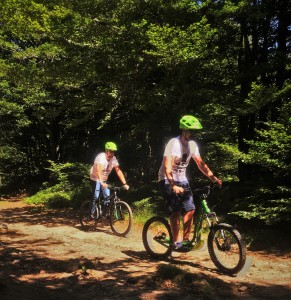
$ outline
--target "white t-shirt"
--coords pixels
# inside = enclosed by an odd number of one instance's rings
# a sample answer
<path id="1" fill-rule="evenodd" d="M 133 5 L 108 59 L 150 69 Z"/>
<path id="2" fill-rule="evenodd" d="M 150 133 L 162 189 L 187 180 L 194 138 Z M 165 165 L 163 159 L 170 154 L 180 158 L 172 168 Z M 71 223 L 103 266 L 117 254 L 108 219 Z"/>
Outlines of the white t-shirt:
<path id="1" fill-rule="evenodd" d="M 119 166 L 119 164 L 115 156 L 114 156 L 108 161 L 107 162 L 106 155 L 104 152 L 97 155 L 94 161 L 94 165 L 92 166 L 90 170 L 90 179 L 94 181 L 96 181 L 98 180 L 93 171 L 96 166 L 95 166 L 96 164 L 100 164 L 104 166 L 102 176 L 102 180 L 105 181 L 107 180 L 109 175 L 114 167 Z"/>
<path id="2" fill-rule="evenodd" d="M 200 157 L 199 149 L 195 141 L 189 141 L 187 147 L 183 146 L 180 139 L 180 135 L 179 137 L 172 138 L 167 144 L 165 148 L 164 156 L 174 156 L 174 164 L 172 170 L 173 180 L 176 182 L 188 181 L 186 175 L 186 169 L 189 163 L 191 158 Z M 169 183 L 166 177 L 164 164 L 163 162 L 159 170 L 158 177 L 158 182 L 165 179 L 167 184 Z"/>

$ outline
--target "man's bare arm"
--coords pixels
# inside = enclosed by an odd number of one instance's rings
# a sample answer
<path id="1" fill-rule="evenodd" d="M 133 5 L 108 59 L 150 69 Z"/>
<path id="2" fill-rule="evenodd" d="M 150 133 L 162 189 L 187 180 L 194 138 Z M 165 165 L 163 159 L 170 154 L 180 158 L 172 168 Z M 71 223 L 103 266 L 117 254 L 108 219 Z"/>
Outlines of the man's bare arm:
<path id="1" fill-rule="evenodd" d="M 198 157 L 194 157 L 194 159 L 200 171 L 212 181 L 213 183 L 217 183 L 221 188 L 222 184 L 222 181 L 216 177 L 207 165 L 199 155 Z"/>

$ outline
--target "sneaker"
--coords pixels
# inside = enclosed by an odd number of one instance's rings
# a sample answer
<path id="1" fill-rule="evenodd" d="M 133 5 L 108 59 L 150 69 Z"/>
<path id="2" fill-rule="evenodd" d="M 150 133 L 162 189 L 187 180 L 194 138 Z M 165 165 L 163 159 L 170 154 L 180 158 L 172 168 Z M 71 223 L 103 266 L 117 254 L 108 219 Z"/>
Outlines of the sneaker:
<path id="1" fill-rule="evenodd" d="M 95 216 L 92 212 L 91 214 L 91 218 L 95 220 L 96 217 Z"/>
<path id="2" fill-rule="evenodd" d="M 191 245 L 192 244 L 188 241 L 189 242 L 182 241 L 184 242 L 175 242 L 173 245 L 173 250 L 180 252 L 188 252 L 191 248 L 190 244 Z"/>
<path id="3" fill-rule="evenodd" d="M 179 250 L 183 248 L 183 246 L 182 242 L 174 242 L 172 246 L 174 250 Z"/>

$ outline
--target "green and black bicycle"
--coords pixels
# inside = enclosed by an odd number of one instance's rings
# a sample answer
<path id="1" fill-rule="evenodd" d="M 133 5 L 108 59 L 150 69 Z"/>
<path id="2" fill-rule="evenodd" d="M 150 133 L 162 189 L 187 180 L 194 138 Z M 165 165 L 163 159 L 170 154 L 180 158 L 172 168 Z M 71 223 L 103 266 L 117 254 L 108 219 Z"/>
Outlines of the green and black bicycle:
<path id="1" fill-rule="evenodd" d="M 119 187 L 108 186 L 111 192 L 110 196 L 108 198 L 104 199 L 102 192 L 99 195 L 99 197 L 96 202 L 95 212 L 93 216 L 91 216 L 92 200 L 86 200 L 81 203 L 80 210 L 80 224 L 84 230 L 93 230 L 97 228 L 100 224 L 102 220 L 108 220 L 111 228 L 114 233 L 118 236 L 124 237 L 130 232 L 132 225 L 133 220 L 133 216 L 132 211 L 129 205 L 118 197 L 118 192 L 125 188 Z"/>
<path id="2" fill-rule="evenodd" d="M 225 223 L 220 223 L 218 218 L 215 212 L 210 210 L 208 206 L 207 199 L 217 185 L 210 186 L 206 186 L 200 189 L 193 190 L 193 193 L 197 195 L 200 199 L 198 208 L 196 209 L 191 240 L 186 242 L 183 246 L 183 251 L 187 252 L 193 250 L 201 249 L 205 243 L 202 239 L 202 230 L 206 222 L 209 229 L 207 244 L 209 255 L 215 266 L 222 272 L 228 274 L 236 274 L 241 271 L 245 264 L 246 260 L 246 248 L 243 240 L 237 229 L 230 225 Z M 165 259 L 171 256 L 173 250 L 174 252 L 172 234 L 168 220 L 160 216 L 156 216 L 149 219 L 144 225 L 142 233 L 142 238 L 144 246 L 147 252 L 152 258 L 159 259 Z"/>

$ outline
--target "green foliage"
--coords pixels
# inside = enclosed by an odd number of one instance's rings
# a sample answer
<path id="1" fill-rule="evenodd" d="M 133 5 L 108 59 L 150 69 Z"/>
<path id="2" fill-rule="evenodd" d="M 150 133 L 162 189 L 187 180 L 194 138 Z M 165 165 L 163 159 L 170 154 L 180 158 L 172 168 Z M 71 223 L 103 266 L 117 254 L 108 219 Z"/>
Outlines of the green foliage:
<path id="1" fill-rule="evenodd" d="M 291 212 L 291 198 L 286 199 L 280 199 L 270 200 L 266 201 L 263 205 L 261 204 L 252 204 L 248 207 L 250 211 L 239 211 L 231 214 L 239 216 L 245 219 L 257 219 L 261 221 L 267 225 L 275 225 L 282 222 L 287 222 L 285 223 L 291 222 L 290 214 Z"/>
<path id="2" fill-rule="evenodd" d="M 238 110 L 241 115 L 249 115 L 250 113 L 259 112 L 262 108 L 263 107 L 268 105 L 273 102 L 274 102 L 276 93 L 276 86 L 266 87 L 260 84 L 254 83 L 253 83 L 251 88 L 251 92 L 249 93 L 248 98 L 244 100 L 243 107 L 243 108 Z"/>
<path id="3" fill-rule="evenodd" d="M 207 54 L 206 50 L 208 46 L 208 41 L 211 40 L 216 33 L 216 30 L 211 28 L 206 19 L 206 17 L 199 22 L 191 24 L 186 30 L 177 26 L 172 27 L 167 24 L 161 27 L 153 24 L 149 26 L 147 33 L 150 42 L 155 50 L 146 51 L 147 54 L 160 57 L 161 63 L 169 64 L 172 65 L 191 60 L 199 60 L 205 57 Z"/>
<path id="4" fill-rule="evenodd" d="M 229 171 L 227 162 L 232 160 L 231 167 L 234 161 L 240 160 L 249 165 L 255 165 L 262 175 L 254 180 L 257 184 L 251 192 L 252 194 L 240 199 L 235 211 L 231 214 L 246 220 L 258 221 L 262 224 L 270 225 L 287 224 L 291 222 L 290 213 L 291 207 L 290 199 L 291 191 L 288 182 L 291 177 L 290 159 L 291 155 L 291 143 L 290 126 L 286 121 L 286 125 L 276 122 L 265 122 L 262 129 L 256 129 L 256 135 L 254 139 L 247 142 L 249 149 L 248 153 L 242 153 L 235 145 L 225 144 L 220 144 L 216 143 L 217 147 L 224 153 L 229 155 L 225 159 L 222 170 Z"/>
<path id="5" fill-rule="evenodd" d="M 264 123 L 266 129 L 256 130 L 257 135 L 256 139 L 247 142 L 250 146 L 250 151 L 245 157 L 246 163 L 252 163 L 256 164 L 265 168 L 277 177 L 287 177 L 291 178 L 290 157 L 291 159 L 291 134 L 287 132 L 287 127 L 282 124 L 275 122 Z"/>
<path id="6" fill-rule="evenodd" d="M 61 208 L 70 206 L 70 204 L 71 198 L 69 192 L 59 191 L 44 190 L 39 192 L 33 196 L 27 198 L 26 201 L 29 204 L 40 205 L 44 205 L 51 208 Z M 57 187 L 54 188 L 57 189 Z"/>
<path id="7" fill-rule="evenodd" d="M 89 166 L 84 164 L 76 163 L 71 163 L 59 164 L 49 160 L 51 166 L 47 169 L 50 169 L 52 181 L 49 183 L 45 183 L 43 189 L 38 192 L 34 195 L 26 198 L 27 203 L 37 205 L 41 204 L 45 205 L 49 207 L 65 207 L 69 206 L 78 207 L 83 200 L 91 197 L 91 189 L 89 185 L 89 179 L 88 174 Z"/>
<path id="8" fill-rule="evenodd" d="M 219 177 L 225 182 L 239 181 L 237 174 L 237 163 L 238 159 L 242 158 L 245 156 L 238 150 L 237 146 L 229 143 L 222 143 L 212 142 L 208 146 L 207 156 L 211 162 L 206 161 L 211 167 L 212 165 L 215 167 L 212 167 L 214 173 L 219 174 Z"/>
<path id="9" fill-rule="evenodd" d="M 50 160 L 49 161 L 50 165 L 50 167 L 46 168 L 49 170 L 51 175 L 51 179 L 55 182 L 59 182 L 61 184 L 74 183 L 83 182 L 84 180 L 88 180 L 90 166 L 85 164 L 77 163 L 57 163 Z"/>
<path id="10" fill-rule="evenodd" d="M 161 208 L 163 201 L 162 197 L 155 197 L 153 198 L 149 197 L 138 201 L 133 202 L 133 206 L 135 214 L 135 218 L 139 223 L 143 223 L 151 217 L 158 214 L 162 212 Z"/>
<path id="11" fill-rule="evenodd" d="M 237 211 L 229 213 L 232 215 L 238 216 L 244 219 L 258 221 L 262 224 L 268 225 L 289 224 L 291 221 L 291 189 L 284 186 L 278 186 L 272 189 L 268 187 L 263 187 L 259 189 L 251 196 L 247 198 L 241 199 L 240 203 L 237 206 Z M 238 208 L 245 208 L 242 210 Z"/>

